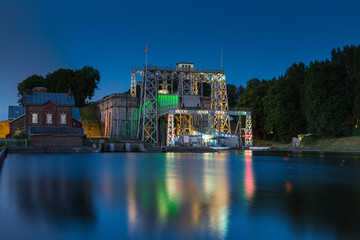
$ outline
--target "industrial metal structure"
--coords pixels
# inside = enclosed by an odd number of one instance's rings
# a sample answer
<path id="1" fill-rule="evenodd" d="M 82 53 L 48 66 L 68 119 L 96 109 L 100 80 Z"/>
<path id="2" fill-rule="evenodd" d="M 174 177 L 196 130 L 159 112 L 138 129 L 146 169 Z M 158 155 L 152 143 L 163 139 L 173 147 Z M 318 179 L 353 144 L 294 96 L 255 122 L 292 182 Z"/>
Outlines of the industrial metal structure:
<path id="1" fill-rule="evenodd" d="M 178 141 L 183 141 L 186 136 L 196 135 L 200 135 L 200 142 L 204 134 L 216 138 L 224 138 L 236 135 L 231 135 L 230 116 L 232 115 L 238 122 L 236 131 L 239 137 L 240 146 L 242 143 L 241 137 L 244 132 L 246 146 L 252 146 L 252 136 L 251 111 L 247 109 L 243 109 L 239 111 L 229 111 L 225 74 L 224 69 L 200 69 L 194 68 L 194 64 L 190 63 L 179 63 L 174 67 L 144 66 L 144 68 L 138 68 L 132 69 L 130 94 L 135 97 L 137 93 L 136 85 L 140 85 L 140 101 L 138 123 L 138 138 L 147 143 L 174 145 L 176 137 Z M 211 85 L 211 90 L 210 99 L 204 96 L 204 84 Z M 246 127 L 241 129 L 241 117 L 246 116 Z"/>

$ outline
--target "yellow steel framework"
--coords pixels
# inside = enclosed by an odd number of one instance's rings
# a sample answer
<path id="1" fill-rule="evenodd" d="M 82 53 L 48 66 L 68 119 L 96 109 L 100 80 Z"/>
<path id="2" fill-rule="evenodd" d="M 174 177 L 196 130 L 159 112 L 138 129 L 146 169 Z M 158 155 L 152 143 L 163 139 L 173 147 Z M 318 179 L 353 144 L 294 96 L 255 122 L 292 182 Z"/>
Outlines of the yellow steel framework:
<path id="1" fill-rule="evenodd" d="M 192 128 L 192 115 L 190 114 L 181 114 L 175 116 L 176 122 L 176 134 L 179 136 L 185 136 L 189 133 L 191 132 Z"/>
<path id="2" fill-rule="evenodd" d="M 136 97 L 136 84 L 140 82 L 141 89 L 141 93 L 139 117 L 139 131 L 138 135 L 144 142 L 153 143 L 158 143 L 158 116 L 168 113 L 158 108 L 157 98 L 158 94 L 168 94 L 169 86 L 168 81 L 171 81 L 171 91 L 173 91 L 174 81 L 178 81 L 177 94 L 179 97 L 179 106 L 173 109 L 183 109 L 183 96 L 198 95 L 203 96 L 203 92 L 202 84 L 207 83 L 211 85 L 211 103 L 210 110 L 216 113 L 208 117 L 210 126 L 207 127 L 215 132 L 231 134 L 227 94 L 225 73 L 224 70 L 214 69 L 202 69 L 188 68 L 186 69 L 174 67 L 145 66 L 144 69 L 133 69 L 131 77 L 131 95 Z M 181 116 L 174 116 L 174 127 L 176 119 L 177 134 L 182 135 L 192 131 L 192 114 L 181 114 Z M 136 81 L 137 76 L 140 76 L 140 81 Z"/>
<path id="3" fill-rule="evenodd" d="M 173 138 L 175 134 L 174 119 L 174 114 L 170 113 L 172 114 L 168 114 L 168 119 L 167 136 L 167 146 L 170 146 L 173 141 Z"/>

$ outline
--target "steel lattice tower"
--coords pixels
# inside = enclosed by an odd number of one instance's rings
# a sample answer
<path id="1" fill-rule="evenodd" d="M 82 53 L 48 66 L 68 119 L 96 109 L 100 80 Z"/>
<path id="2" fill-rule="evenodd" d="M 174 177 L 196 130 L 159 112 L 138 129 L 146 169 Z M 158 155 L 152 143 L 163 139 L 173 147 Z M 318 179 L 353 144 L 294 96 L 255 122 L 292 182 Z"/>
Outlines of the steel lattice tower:
<path id="1" fill-rule="evenodd" d="M 208 133 L 217 133 L 231 134 L 229 114 L 235 114 L 229 110 L 225 74 L 224 70 L 214 69 L 198 69 L 190 67 L 185 68 L 179 67 L 168 67 L 146 66 L 143 68 L 133 69 L 131 77 L 131 95 L 136 97 L 136 85 L 140 84 L 141 89 L 140 100 L 138 138 L 147 143 L 159 143 L 158 117 L 162 116 L 166 116 L 167 122 L 167 134 L 166 138 L 167 144 L 170 144 L 174 135 L 184 136 L 192 131 L 193 128 L 194 114 L 201 116 L 202 125 L 204 120 L 204 116 L 207 116 L 207 127 L 206 129 Z M 210 105 L 210 109 L 193 110 L 184 106 L 184 99 L 188 96 L 203 96 L 203 83 L 210 84 L 211 88 Z M 158 98 L 162 96 L 176 96 L 179 101 L 159 105 Z M 177 81 L 177 92 L 173 93 L 174 82 Z M 251 131 L 251 116 L 250 119 L 250 128 L 247 132 Z M 171 86 L 171 93 L 169 93 L 169 86 Z M 248 112 L 245 114 L 252 114 Z"/>
<path id="2" fill-rule="evenodd" d="M 143 80 L 141 84 L 141 96 L 139 116 L 139 136 L 143 142 L 150 143 L 157 143 L 158 135 L 158 114 L 157 103 L 159 83 L 158 82 L 158 74 L 154 71 L 149 70 L 145 68 L 145 72 Z"/>

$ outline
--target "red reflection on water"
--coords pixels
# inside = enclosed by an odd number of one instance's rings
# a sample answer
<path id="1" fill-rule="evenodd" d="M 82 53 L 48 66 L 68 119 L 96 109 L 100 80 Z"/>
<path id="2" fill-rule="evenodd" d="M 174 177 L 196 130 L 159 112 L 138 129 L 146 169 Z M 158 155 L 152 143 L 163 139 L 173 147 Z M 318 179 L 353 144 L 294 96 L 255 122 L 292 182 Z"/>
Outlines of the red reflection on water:
<path id="1" fill-rule="evenodd" d="M 286 180 L 285 186 L 286 194 L 290 195 L 293 191 L 293 187 L 291 182 L 287 181 Z"/>
<path id="2" fill-rule="evenodd" d="M 252 151 L 250 150 L 245 150 L 245 180 L 244 178 L 245 186 L 245 190 L 247 199 L 250 200 L 254 197 L 255 187 L 255 183 L 253 171 L 252 166 Z"/>

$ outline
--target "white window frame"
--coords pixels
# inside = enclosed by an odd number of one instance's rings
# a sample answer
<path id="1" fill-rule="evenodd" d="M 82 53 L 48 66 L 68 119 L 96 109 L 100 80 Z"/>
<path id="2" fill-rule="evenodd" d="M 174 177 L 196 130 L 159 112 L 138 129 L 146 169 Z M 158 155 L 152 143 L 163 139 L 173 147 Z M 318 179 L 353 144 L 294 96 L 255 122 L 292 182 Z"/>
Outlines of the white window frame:
<path id="1" fill-rule="evenodd" d="M 52 124 L 53 123 L 52 118 L 52 114 L 51 113 L 47 113 L 46 116 L 46 124 Z"/>
<path id="2" fill-rule="evenodd" d="M 39 123 L 39 114 L 37 113 L 33 113 L 31 114 L 32 116 L 32 123 L 35 124 Z"/>
<path id="3" fill-rule="evenodd" d="M 66 114 L 62 113 L 60 115 L 60 124 L 66 124 Z"/>

